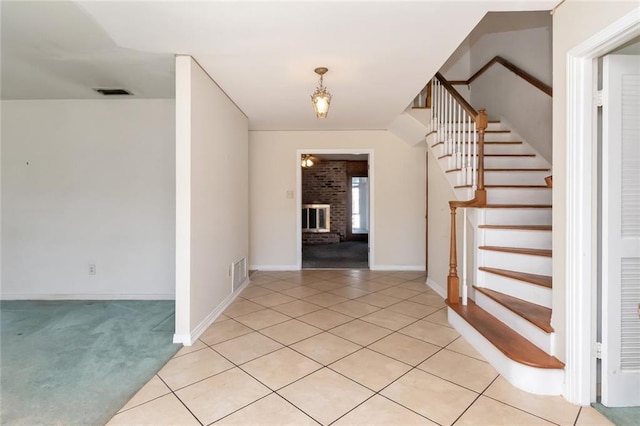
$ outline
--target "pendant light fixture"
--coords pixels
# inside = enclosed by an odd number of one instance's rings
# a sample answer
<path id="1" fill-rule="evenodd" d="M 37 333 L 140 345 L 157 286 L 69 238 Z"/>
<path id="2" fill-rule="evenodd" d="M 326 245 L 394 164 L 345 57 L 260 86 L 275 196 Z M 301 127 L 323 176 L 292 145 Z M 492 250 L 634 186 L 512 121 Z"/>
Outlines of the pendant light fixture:
<path id="1" fill-rule="evenodd" d="M 326 118 L 328 113 L 330 103 L 332 96 L 328 91 L 326 87 L 323 86 L 323 75 L 328 72 L 328 68 L 324 67 L 320 67 L 313 70 L 320 76 L 319 85 L 311 97 L 312 102 L 315 113 L 318 118 Z"/>

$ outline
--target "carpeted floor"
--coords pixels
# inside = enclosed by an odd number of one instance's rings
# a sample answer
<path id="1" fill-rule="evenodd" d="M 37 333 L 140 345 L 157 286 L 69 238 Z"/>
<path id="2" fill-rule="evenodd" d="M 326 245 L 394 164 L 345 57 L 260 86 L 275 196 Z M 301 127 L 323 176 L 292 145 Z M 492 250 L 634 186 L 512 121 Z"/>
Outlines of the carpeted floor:
<path id="1" fill-rule="evenodd" d="M 640 424 L 640 407 L 607 408 L 600 403 L 591 404 L 595 409 L 606 417 L 617 426 L 636 426 Z"/>
<path id="2" fill-rule="evenodd" d="M 368 242 L 349 241 L 335 244 L 303 245 L 302 252 L 302 268 L 335 268 L 362 269 L 368 268 Z"/>
<path id="3" fill-rule="evenodd" d="M 15 425 L 104 425 L 181 347 L 172 343 L 174 327 L 174 301 L 1 301 L 0 306 L 0 365 L 1 369 L 0 388 L 1 402 L 0 423 Z"/>

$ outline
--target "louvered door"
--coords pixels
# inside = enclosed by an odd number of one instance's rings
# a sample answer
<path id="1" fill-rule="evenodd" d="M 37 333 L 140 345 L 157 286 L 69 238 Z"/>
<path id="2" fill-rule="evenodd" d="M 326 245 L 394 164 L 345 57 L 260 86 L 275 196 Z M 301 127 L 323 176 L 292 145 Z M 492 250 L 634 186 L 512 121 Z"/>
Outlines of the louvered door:
<path id="1" fill-rule="evenodd" d="M 602 273 L 603 283 L 602 306 L 602 403 L 608 407 L 640 406 L 640 56 L 610 55 L 603 59 L 603 104 L 602 213 Z"/>

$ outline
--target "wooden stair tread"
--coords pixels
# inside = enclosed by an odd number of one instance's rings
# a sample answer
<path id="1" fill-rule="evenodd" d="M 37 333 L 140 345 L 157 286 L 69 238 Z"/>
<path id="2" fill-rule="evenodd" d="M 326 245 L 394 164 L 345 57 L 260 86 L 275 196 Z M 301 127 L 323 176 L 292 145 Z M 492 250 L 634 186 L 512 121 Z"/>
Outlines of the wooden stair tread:
<path id="1" fill-rule="evenodd" d="M 545 185 L 499 185 L 495 184 L 497 185 L 485 185 L 485 188 L 542 188 L 547 189 L 549 188 Z"/>
<path id="2" fill-rule="evenodd" d="M 548 288 L 552 288 L 552 277 L 550 276 L 527 273 L 496 268 L 486 267 L 479 267 L 479 270 L 502 276 L 537 285 Z"/>
<path id="3" fill-rule="evenodd" d="M 519 363 L 537 368 L 548 369 L 563 369 L 564 365 L 560 360 L 546 353 L 516 332 L 476 305 L 472 300 L 468 300 L 468 305 L 464 306 L 461 303 L 455 304 L 446 303 L 450 308 L 465 320 L 507 357 Z"/>
<path id="4" fill-rule="evenodd" d="M 492 225 L 486 224 L 484 225 L 479 225 L 479 228 L 490 229 L 501 229 L 522 230 L 548 231 L 552 230 L 552 225 Z"/>
<path id="5" fill-rule="evenodd" d="M 506 158 L 504 157 L 512 158 L 527 157 L 527 158 L 536 156 L 536 154 L 485 154 L 484 156 L 485 158 L 489 157 Z M 439 157 L 437 158 L 441 159 L 454 156 L 452 155 L 454 154 L 446 154 Z M 463 153 L 462 155 L 466 157 L 470 156 L 472 154 Z"/>
<path id="6" fill-rule="evenodd" d="M 549 189 L 549 187 L 545 185 L 485 185 L 485 189 L 489 189 L 493 188 L 495 189 L 510 188 L 533 189 Z M 467 184 L 469 185 L 459 185 L 453 187 L 455 188 L 469 188 L 473 185 Z"/>
<path id="7" fill-rule="evenodd" d="M 497 129 L 495 130 L 485 130 L 485 134 L 492 133 L 497 134 L 495 133 L 500 133 L 502 134 L 507 133 L 511 133 L 511 131 L 509 130 L 501 129 Z M 474 133 L 475 131 L 474 129 L 473 131 L 467 130 L 463 130 L 460 132 L 465 133 Z"/>
<path id="8" fill-rule="evenodd" d="M 484 143 L 485 145 L 489 144 L 498 145 L 505 145 L 520 144 L 524 143 L 521 141 L 485 141 Z"/>
<path id="9" fill-rule="evenodd" d="M 511 172 L 518 172 L 522 171 L 526 172 L 535 171 L 550 171 L 550 169 L 548 168 L 485 168 L 485 172 L 504 172 L 502 171 Z"/>
<path id="10" fill-rule="evenodd" d="M 511 311 L 547 333 L 551 333 L 554 331 L 550 324 L 551 318 L 551 309 L 546 307 L 534 304 L 521 299 L 498 292 L 487 288 L 483 288 L 474 286 L 477 291 L 485 295 Z"/>
<path id="11" fill-rule="evenodd" d="M 552 250 L 548 249 L 536 249 L 530 248 L 510 247 L 488 246 L 480 246 L 479 249 L 493 251 L 504 252 L 509 253 L 530 255 L 537 256 L 548 257 L 552 257 Z"/>
<path id="12" fill-rule="evenodd" d="M 543 168 L 530 168 L 532 169 L 526 168 L 521 168 L 517 169 L 513 168 L 485 168 L 485 172 L 544 172 L 549 171 L 549 169 Z M 445 171 L 447 173 L 454 172 L 463 170 L 460 168 L 455 168 L 453 169 L 449 169 Z"/>
<path id="13" fill-rule="evenodd" d="M 488 120 L 487 123 L 496 124 L 498 124 L 502 122 L 499 120 Z M 452 121 L 452 123 L 461 124 L 466 124 L 466 121 Z"/>
<path id="14" fill-rule="evenodd" d="M 552 205 L 540 204 L 488 204 L 479 208 L 514 208 L 512 209 L 521 208 L 552 208 Z"/>

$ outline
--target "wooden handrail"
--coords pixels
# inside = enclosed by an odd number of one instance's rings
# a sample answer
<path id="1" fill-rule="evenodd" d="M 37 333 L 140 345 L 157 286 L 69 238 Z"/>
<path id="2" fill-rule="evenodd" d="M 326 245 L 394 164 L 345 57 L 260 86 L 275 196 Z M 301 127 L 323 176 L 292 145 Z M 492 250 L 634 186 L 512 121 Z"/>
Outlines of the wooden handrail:
<path id="1" fill-rule="evenodd" d="M 452 85 L 469 85 L 494 64 L 497 63 L 502 65 L 509 70 L 546 94 L 552 97 L 552 88 L 527 72 L 509 61 L 499 56 L 496 56 L 492 59 L 475 73 L 467 80 L 457 80 L 448 82 Z"/>
<path id="2" fill-rule="evenodd" d="M 438 71 L 435 76 L 440 82 L 441 84 L 452 96 L 462 107 L 469 115 L 475 118 L 479 114 L 460 94 L 443 75 Z"/>

